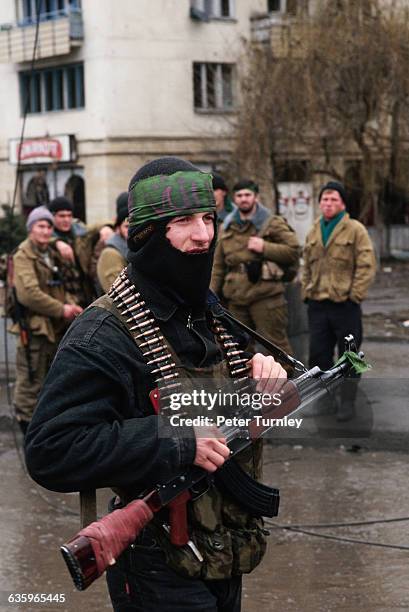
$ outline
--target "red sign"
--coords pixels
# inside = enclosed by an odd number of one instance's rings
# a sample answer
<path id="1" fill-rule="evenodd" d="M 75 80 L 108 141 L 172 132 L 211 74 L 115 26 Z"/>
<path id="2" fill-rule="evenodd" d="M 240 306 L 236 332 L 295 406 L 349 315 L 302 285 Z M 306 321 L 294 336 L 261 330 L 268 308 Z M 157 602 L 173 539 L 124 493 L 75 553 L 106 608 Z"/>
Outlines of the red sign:
<path id="1" fill-rule="evenodd" d="M 15 164 L 19 163 L 28 165 L 53 163 L 58 162 L 70 162 L 75 160 L 74 136 L 70 135 L 50 135 L 48 136 L 36 138 L 34 137 L 27 139 L 20 143 L 20 139 L 10 139 L 9 144 L 9 159 L 10 163 Z"/>
<path id="2" fill-rule="evenodd" d="M 57 160 L 61 160 L 62 156 L 62 147 L 60 141 L 52 139 L 36 139 L 34 140 L 25 140 L 18 148 L 19 157 L 21 161 L 34 158 L 43 157 Z"/>

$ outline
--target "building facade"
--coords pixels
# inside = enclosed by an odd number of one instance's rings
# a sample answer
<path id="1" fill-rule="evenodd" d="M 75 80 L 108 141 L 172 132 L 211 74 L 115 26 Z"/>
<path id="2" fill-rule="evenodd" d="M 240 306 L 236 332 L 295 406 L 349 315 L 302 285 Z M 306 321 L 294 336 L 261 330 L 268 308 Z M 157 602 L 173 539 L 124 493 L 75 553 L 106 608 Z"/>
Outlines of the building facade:
<path id="1" fill-rule="evenodd" d="M 90 223 L 113 216 L 116 195 L 127 188 L 129 179 L 140 165 L 157 156 L 178 155 L 188 159 L 205 169 L 221 169 L 230 149 L 229 130 L 238 102 L 238 82 L 245 41 L 251 37 L 251 19 L 256 15 L 284 11 L 283 4 L 259 0 L 110 0 L 2 0 L 0 8 L 0 105 L 2 112 L 0 127 L 0 203 L 11 203 L 17 162 L 20 157 L 19 203 L 25 211 L 58 195 L 67 195 L 74 203 L 76 215 Z M 20 142 L 23 118 L 26 113 L 24 141 Z M 31 67 L 36 37 L 36 59 Z M 40 6 L 39 20 L 35 11 Z"/>

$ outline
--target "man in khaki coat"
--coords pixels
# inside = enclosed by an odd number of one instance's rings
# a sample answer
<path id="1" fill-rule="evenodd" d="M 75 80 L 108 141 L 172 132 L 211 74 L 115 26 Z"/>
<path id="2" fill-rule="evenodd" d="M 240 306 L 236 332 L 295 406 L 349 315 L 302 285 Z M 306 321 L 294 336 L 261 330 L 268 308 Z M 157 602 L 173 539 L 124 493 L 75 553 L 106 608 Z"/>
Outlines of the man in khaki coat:
<path id="1" fill-rule="evenodd" d="M 366 229 L 359 221 L 350 218 L 346 210 L 346 194 L 343 185 L 331 180 L 321 190 L 319 197 L 319 204 L 322 215 L 315 223 L 307 236 L 304 249 L 304 264 L 302 278 L 303 297 L 308 303 L 310 335 L 310 348 L 309 361 L 311 366 L 318 366 L 325 370 L 333 366 L 334 349 L 338 344 L 338 354 L 342 354 L 344 350 L 344 337 L 350 333 L 354 335 L 358 348 L 362 340 L 361 302 L 365 298 L 367 291 L 375 276 L 376 268 L 373 245 Z"/>
<path id="2" fill-rule="evenodd" d="M 128 192 L 123 192 L 118 197 L 116 201 L 117 216 L 114 227 L 115 232 L 107 241 L 99 257 L 97 264 L 97 274 L 99 283 L 103 291 L 107 293 L 115 279 L 127 264 L 126 258 L 128 247 L 127 248 L 128 228 Z"/>
<path id="3" fill-rule="evenodd" d="M 292 352 L 287 336 L 287 308 L 284 296 L 283 274 L 286 267 L 297 265 L 299 256 L 299 245 L 295 233 L 282 217 L 274 215 L 258 202 L 258 188 L 254 181 L 242 180 L 233 187 L 234 202 L 237 207 L 224 221 L 222 231 L 216 248 L 212 275 L 211 288 L 227 301 L 230 312 L 241 321 L 267 337 L 286 352 Z"/>
<path id="4" fill-rule="evenodd" d="M 14 394 L 14 403 L 17 420 L 24 434 L 32 416 L 42 384 L 55 353 L 58 343 L 69 324 L 83 309 L 72 302 L 72 296 L 67 295 L 63 284 L 59 276 L 57 264 L 59 260 L 58 253 L 49 247 L 53 229 L 53 217 L 46 207 L 41 206 L 34 209 L 30 214 L 27 221 L 28 238 L 20 244 L 13 258 L 14 277 L 13 281 L 17 299 L 24 311 L 24 321 L 17 322 L 11 331 L 20 334 L 20 342 L 17 348 L 16 363 L 16 382 Z M 28 328 L 28 346 L 23 345 L 21 332 L 23 326 Z"/>

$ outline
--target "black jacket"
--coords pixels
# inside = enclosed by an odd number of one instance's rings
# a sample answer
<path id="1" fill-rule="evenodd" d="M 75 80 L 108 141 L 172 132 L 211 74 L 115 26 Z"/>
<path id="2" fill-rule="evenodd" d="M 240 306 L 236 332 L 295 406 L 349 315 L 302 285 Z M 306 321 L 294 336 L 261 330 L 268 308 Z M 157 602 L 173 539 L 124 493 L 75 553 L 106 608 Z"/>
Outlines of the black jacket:
<path id="1" fill-rule="evenodd" d="M 91 306 L 72 325 L 61 343 L 44 385 L 38 404 L 26 436 L 25 447 L 27 468 L 33 479 L 43 486 L 52 490 L 66 492 L 94 488 L 110 487 L 142 490 L 169 479 L 181 468 L 193 463 L 196 448 L 194 436 L 186 437 L 186 432 L 180 431 L 180 437 L 162 439 L 158 435 L 158 416 L 154 415 L 148 395 L 155 385 L 150 372 L 153 367 L 147 366 L 136 344 L 115 316 L 103 309 Z M 160 293 L 156 288 L 145 283 L 143 287 L 138 286 L 148 306 L 157 319 L 161 329 L 184 365 L 197 367 L 211 365 L 221 360 L 221 353 L 210 330 L 206 313 L 192 315 L 193 329 L 188 329 L 186 325 L 189 313 L 182 307 Z M 240 335 L 241 344 L 246 343 L 247 337 Z M 225 319 L 224 325 L 231 329 L 231 324 Z"/>

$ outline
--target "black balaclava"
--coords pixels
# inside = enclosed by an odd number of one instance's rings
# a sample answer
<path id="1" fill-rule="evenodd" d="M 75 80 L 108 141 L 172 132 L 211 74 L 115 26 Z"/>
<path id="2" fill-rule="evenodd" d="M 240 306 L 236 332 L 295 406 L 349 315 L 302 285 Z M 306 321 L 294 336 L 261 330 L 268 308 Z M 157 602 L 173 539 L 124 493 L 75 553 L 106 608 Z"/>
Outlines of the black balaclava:
<path id="1" fill-rule="evenodd" d="M 169 176 L 179 173 L 200 173 L 200 170 L 190 163 L 176 157 L 165 157 L 151 162 L 142 167 L 131 180 L 129 190 L 129 216 L 131 223 L 128 235 L 128 259 L 131 264 L 131 277 L 134 269 L 154 284 L 164 294 L 192 309 L 204 309 L 210 282 L 216 238 L 216 221 L 214 222 L 215 234 L 207 253 L 199 254 L 187 254 L 173 247 L 166 236 L 166 226 L 175 215 L 175 208 L 165 210 L 160 218 L 146 221 L 140 225 L 132 225 L 132 190 L 140 182 L 152 177 Z M 215 212 L 215 204 L 210 180 L 210 188 L 208 202 L 205 206 L 206 210 Z M 179 209 L 177 217 L 183 215 L 183 209 Z M 202 203 L 207 199 L 201 193 Z M 197 208 L 197 213 L 204 208 Z"/>

